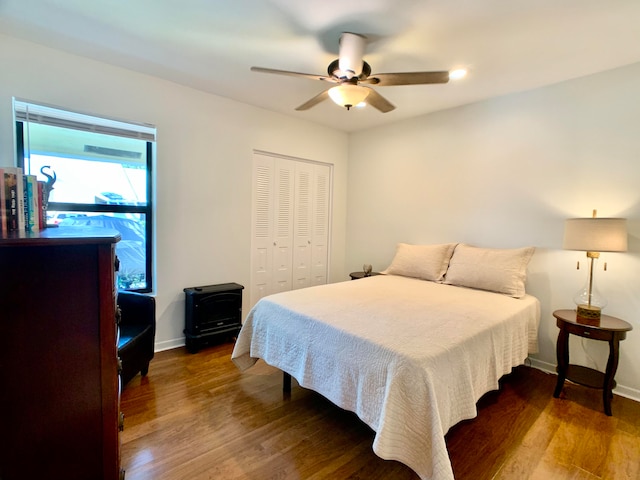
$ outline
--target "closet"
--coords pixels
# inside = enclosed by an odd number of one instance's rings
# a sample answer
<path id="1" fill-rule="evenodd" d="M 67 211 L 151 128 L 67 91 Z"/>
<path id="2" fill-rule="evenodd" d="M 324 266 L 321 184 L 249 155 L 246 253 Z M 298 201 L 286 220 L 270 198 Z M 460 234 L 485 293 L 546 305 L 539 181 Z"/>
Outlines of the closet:
<path id="1" fill-rule="evenodd" d="M 331 187 L 331 165 L 323 164 L 258 152 L 253 153 L 252 198 L 252 240 L 250 301 L 252 306 L 261 298 L 269 294 L 327 283 L 327 272 Z"/>

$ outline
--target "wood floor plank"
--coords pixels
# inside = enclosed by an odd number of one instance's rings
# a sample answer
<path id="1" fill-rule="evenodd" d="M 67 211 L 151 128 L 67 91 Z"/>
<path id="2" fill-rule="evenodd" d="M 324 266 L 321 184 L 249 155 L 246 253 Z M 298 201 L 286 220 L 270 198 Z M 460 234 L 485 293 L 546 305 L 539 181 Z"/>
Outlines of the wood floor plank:
<path id="1" fill-rule="evenodd" d="M 531 472 L 535 472 L 540 462 L 548 448 L 560 424 L 560 420 L 546 411 L 542 411 L 531 426 L 522 439 L 521 443 L 513 445 L 511 450 L 504 463 L 494 478 L 498 480 L 522 478 L 526 478 Z"/>
<path id="2" fill-rule="evenodd" d="M 372 451 L 374 433 L 352 413 L 341 410 L 317 393 L 299 387 L 294 380 L 291 394 L 282 394 L 282 372 L 261 362 L 245 372 L 240 372 L 229 359 L 233 345 L 224 343 L 192 355 L 181 349 L 157 353 L 147 377 L 136 377 L 123 389 L 122 409 L 126 416 L 123 436 L 122 461 L 127 480 L 292 480 L 309 479 L 418 480 L 417 475 L 402 463 L 380 459 Z M 556 377 L 524 366 L 502 378 L 500 391 L 487 393 L 478 403 L 478 417 L 456 425 L 445 436 L 456 480 L 595 479 L 640 480 L 640 404 L 618 396 L 613 401 L 613 418 L 602 413 L 601 392 L 568 383 L 560 400 L 552 397 Z"/>
<path id="3" fill-rule="evenodd" d="M 625 432 L 617 432 L 612 439 L 610 445 L 608 459 L 603 468 L 602 478 L 608 480 L 636 480 L 640 479 L 640 442 L 638 438 Z"/>

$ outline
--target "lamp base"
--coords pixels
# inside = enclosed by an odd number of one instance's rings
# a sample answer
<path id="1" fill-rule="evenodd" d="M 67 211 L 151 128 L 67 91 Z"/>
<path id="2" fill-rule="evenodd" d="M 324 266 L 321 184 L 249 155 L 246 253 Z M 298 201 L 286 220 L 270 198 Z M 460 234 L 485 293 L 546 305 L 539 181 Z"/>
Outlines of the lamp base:
<path id="1" fill-rule="evenodd" d="M 591 325 L 599 325 L 601 316 L 601 307 L 596 306 L 592 305 L 583 305 L 577 305 L 577 321 L 584 324 Z"/>

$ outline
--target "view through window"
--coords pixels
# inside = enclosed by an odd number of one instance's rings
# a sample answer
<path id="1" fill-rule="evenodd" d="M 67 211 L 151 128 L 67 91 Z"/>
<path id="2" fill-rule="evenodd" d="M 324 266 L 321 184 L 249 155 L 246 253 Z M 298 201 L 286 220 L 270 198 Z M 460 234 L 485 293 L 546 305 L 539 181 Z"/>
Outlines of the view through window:
<path id="1" fill-rule="evenodd" d="M 56 108 L 14 100 L 18 164 L 28 174 L 37 175 L 38 180 L 55 181 L 49 198 L 47 226 L 108 228 L 119 231 L 122 240 L 116 244 L 116 254 L 120 262 L 118 288 L 146 292 L 151 291 L 153 283 L 152 270 L 152 171 L 155 136 L 155 128 L 145 125 L 134 124 L 66 111 Z"/>

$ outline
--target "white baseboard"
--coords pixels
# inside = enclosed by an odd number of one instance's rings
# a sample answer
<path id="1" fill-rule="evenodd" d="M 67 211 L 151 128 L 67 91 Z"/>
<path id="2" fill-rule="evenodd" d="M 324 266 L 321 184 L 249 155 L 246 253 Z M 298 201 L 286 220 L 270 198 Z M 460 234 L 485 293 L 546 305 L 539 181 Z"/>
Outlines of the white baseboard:
<path id="1" fill-rule="evenodd" d="M 556 365 L 547 363 L 535 358 L 528 357 L 527 362 L 533 367 L 543 371 L 547 373 L 556 374 Z"/>
<path id="2" fill-rule="evenodd" d="M 640 390 L 635 389 L 621 385 L 617 385 L 617 387 L 612 391 L 616 394 L 638 402 L 640 402 Z"/>
<path id="3" fill-rule="evenodd" d="M 613 392 L 616 394 L 635 401 L 640 402 L 640 390 L 635 389 L 621 385 L 617 385 Z M 534 358 L 529 357 L 527 360 L 533 368 L 536 368 L 543 371 L 547 373 L 556 374 L 556 365 L 547 363 Z"/>
<path id="4" fill-rule="evenodd" d="M 154 350 L 155 352 L 159 352 L 185 346 L 185 337 L 181 337 L 179 338 L 155 343 Z"/>

